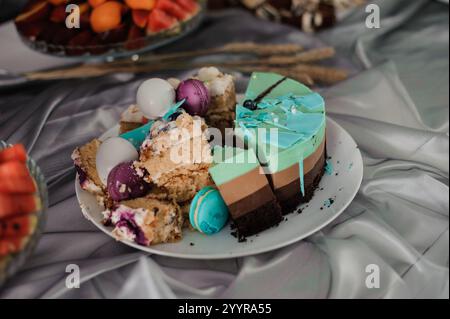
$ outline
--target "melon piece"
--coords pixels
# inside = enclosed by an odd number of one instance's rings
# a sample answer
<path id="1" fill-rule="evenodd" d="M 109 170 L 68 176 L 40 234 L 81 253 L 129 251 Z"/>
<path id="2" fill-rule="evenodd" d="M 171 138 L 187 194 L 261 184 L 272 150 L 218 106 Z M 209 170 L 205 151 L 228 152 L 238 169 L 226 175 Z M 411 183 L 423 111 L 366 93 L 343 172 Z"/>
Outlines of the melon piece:
<path id="1" fill-rule="evenodd" d="M 4 149 L 0 151 L 0 163 L 7 162 L 11 161 L 26 162 L 27 156 L 26 151 L 23 145 L 19 144 L 18 144 L 11 147 Z"/>
<path id="2" fill-rule="evenodd" d="M 14 238 L 0 239 L 0 257 L 2 257 L 19 252 L 20 251 L 24 248 L 28 240 L 28 237 L 25 238 L 21 237 L 16 237 Z"/>
<path id="3" fill-rule="evenodd" d="M 123 4 L 119 2 L 115 1 L 108 1 L 94 8 L 91 14 L 90 19 L 92 29 L 97 33 L 102 33 L 111 30 L 120 26 L 122 18 Z"/>
<path id="4" fill-rule="evenodd" d="M 31 177 L 27 167 L 25 163 L 21 162 L 13 161 L 9 161 L 11 162 L 1 163 L 0 166 L 0 181 L 3 182 L 7 179 L 10 178 L 14 178 L 19 177 L 23 178 L 28 177 L 32 178 Z"/>
<path id="5" fill-rule="evenodd" d="M 31 235 L 34 231 L 36 227 L 37 223 L 37 215 L 25 215 L 2 220 L 0 220 L 0 239 L 19 237 L 25 237 Z"/>
<path id="6" fill-rule="evenodd" d="M 0 219 L 5 218 L 12 217 L 17 215 L 28 214 L 34 213 L 40 209 L 39 201 L 36 195 L 32 194 L 6 194 L 0 193 Z"/>
<path id="7" fill-rule="evenodd" d="M 181 21 L 185 19 L 190 14 L 175 2 L 171 0 L 159 0 L 156 6 L 156 8 L 162 10 L 168 14 L 175 17 L 179 20 Z"/>
<path id="8" fill-rule="evenodd" d="M 176 3 L 182 8 L 188 12 L 192 14 L 195 14 L 199 9 L 199 4 L 194 0 L 174 0 L 175 4 Z"/>
<path id="9" fill-rule="evenodd" d="M 155 1 L 157 0 L 125 0 L 125 2 L 131 9 L 138 10 L 150 10 L 154 8 L 155 6 Z"/>
<path id="10" fill-rule="evenodd" d="M 135 25 L 141 28 L 145 28 L 148 22 L 148 19 L 150 11 L 146 10 L 132 10 L 132 18 Z"/>
<path id="11" fill-rule="evenodd" d="M 4 181 L 0 175 L 0 193 L 17 194 L 28 194 L 35 193 L 37 189 L 35 184 L 31 177 L 12 177 L 5 179 Z"/>
<path id="12" fill-rule="evenodd" d="M 89 4 L 94 8 L 106 2 L 108 0 L 88 0 Z"/>
<path id="13" fill-rule="evenodd" d="M 162 31 L 170 29 L 175 26 L 177 22 L 176 18 L 170 15 L 159 9 L 155 9 L 151 11 L 149 18 L 147 30 L 151 33 L 161 32 Z"/>
<path id="14" fill-rule="evenodd" d="M 8 162 L 0 164 L 0 192 L 3 193 L 20 193 L 18 194 L 35 193 L 36 191 L 36 186 L 31 176 L 25 163 L 19 162 Z"/>

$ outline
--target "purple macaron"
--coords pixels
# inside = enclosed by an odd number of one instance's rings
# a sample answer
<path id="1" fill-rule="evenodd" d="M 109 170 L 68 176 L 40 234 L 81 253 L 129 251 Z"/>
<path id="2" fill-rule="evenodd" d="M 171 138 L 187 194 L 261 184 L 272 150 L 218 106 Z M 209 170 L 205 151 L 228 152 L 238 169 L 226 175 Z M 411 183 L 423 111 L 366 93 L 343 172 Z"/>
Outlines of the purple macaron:
<path id="1" fill-rule="evenodd" d="M 181 82 L 177 90 L 177 101 L 185 100 L 183 107 L 189 115 L 195 115 L 204 116 L 208 109 L 210 102 L 210 98 L 208 90 L 204 83 L 198 80 L 194 79 L 188 79 L 188 80 Z"/>
<path id="2" fill-rule="evenodd" d="M 141 197 L 145 195 L 149 190 L 150 186 L 138 175 L 133 167 L 133 162 L 125 162 L 118 165 L 112 169 L 108 176 L 107 182 L 107 186 L 110 197 L 115 201 L 119 201 L 131 199 Z"/>

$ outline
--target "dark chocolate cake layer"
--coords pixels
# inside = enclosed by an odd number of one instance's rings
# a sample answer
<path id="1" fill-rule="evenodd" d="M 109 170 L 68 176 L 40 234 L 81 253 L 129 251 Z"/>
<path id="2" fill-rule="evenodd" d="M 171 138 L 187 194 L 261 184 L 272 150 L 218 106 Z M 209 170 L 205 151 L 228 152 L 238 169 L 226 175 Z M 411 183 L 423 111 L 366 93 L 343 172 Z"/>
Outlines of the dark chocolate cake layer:
<path id="1" fill-rule="evenodd" d="M 270 201 L 275 199 L 273 192 L 268 183 L 267 185 L 255 192 L 236 202 L 228 206 L 232 218 L 236 219 L 248 213 L 256 210 L 263 205 Z"/>
<path id="2" fill-rule="evenodd" d="M 319 159 L 315 166 L 304 176 L 304 185 L 305 195 L 302 195 L 301 190 L 300 179 L 297 179 L 291 183 L 283 187 L 276 190 L 275 194 L 281 206 L 284 215 L 293 212 L 298 206 L 300 204 L 309 202 L 313 196 L 315 191 L 316 190 L 325 171 L 326 159 L 326 152 L 323 152 L 323 154 Z"/>
<path id="3" fill-rule="evenodd" d="M 281 208 L 276 199 L 274 197 L 272 200 L 261 206 L 257 209 L 247 213 L 238 218 L 233 220 L 238 234 L 239 240 L 248 236 L 254 235 L 260 232 L 276 225 L 280 223 L 283 218 L 281 212 Z"/>
<path id="4" fill-rule="evenodd" d="M 250 236 L 276 225 L 282 220 L 281 208 L 278 203 L 268 183 L 266 186 L 237 202 L 230 205 L 229 208 L 231 217 L 237 229 L 239 237 L 243 237 Z"/>

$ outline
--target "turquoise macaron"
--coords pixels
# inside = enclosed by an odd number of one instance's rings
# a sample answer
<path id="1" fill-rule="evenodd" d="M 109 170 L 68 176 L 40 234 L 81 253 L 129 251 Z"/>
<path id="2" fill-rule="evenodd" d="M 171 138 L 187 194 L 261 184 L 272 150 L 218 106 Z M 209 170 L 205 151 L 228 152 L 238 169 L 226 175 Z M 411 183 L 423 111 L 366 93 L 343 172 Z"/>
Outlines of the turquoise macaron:
<path id="1" fill-rule="evenodd" d="M 219 232 L 227 223 L 229 215 L 229 210 L 220 193 L 216 188 L 209 186 L 198 191 L 191 204 L 189 217 L 191 225 L 197 230 L 202 233 L 209 235 Z"/>

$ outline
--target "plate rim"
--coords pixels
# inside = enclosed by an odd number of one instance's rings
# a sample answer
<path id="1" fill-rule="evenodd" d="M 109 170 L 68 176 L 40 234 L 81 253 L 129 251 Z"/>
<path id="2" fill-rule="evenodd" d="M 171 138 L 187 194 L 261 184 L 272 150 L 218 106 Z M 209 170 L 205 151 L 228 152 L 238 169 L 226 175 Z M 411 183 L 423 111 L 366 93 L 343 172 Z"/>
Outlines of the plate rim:
<path id="1" fill-rule="evenodd" d="M 76 174 L 75 183 L 76 197 L 83 215 L 87 219 L 103 232 L 116 241 L 146 253 L 169 257 L 184 259 L 201 260 L 216 260 L 234 258 L 238 258 L 257 255 L 286 247 L 309 237 L 327 226 L 343 213 L 345 209 L 349 206 L 356 196 L 362 184 L 364 168 L 362 156 L 358 147 L 356 155 L 358 159 L 362 163 L 361 170 L 358 175 L 357 183 L 355 183 L 355 189 L 347 199 L 339 210 L 336 212 L 323 223 L 298 237 L 275 244 L 250 251 L 245 251 L 234 253 L 220 253 L 212 255 L 191 255 L 164 251 L 151 248 L 153 246 L 142 246 L 127 240 L 119 240 L 114 237 L 108 228 L 94 219 L 87 208 L 80 200 L 79 192 L 83 191 L 79 185 L 78 173 Z M 354 145 L 358 146 L 354 139 L 347 131 L 334 120 L 327 116 L 325 120 L 329 121 L 350 138 Z M 108 130 L 98 138 L 102 140 L 114 130 L 118 130 L 118 124 Z"/>

